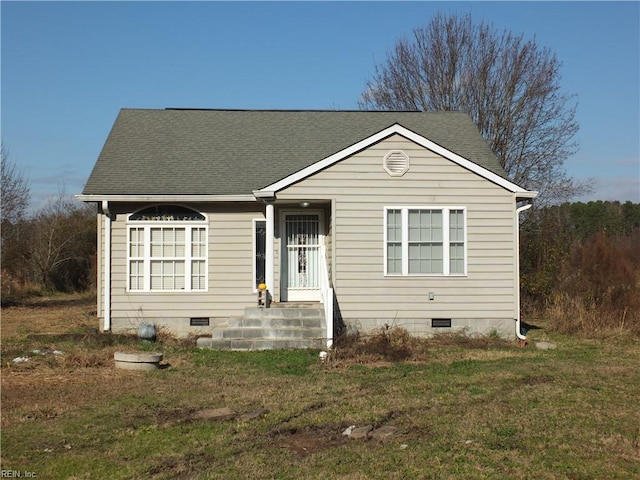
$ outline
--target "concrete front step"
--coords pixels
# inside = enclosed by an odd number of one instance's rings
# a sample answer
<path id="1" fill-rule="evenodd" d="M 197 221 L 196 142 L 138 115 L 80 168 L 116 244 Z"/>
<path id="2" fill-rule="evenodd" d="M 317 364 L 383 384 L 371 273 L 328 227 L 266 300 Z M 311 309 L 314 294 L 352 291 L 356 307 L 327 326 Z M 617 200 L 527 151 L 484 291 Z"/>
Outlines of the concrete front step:
<path id="1" fill-rule="evenodd" d="M 302 349 L 306 348 L 315 349 L 321 349 L 326 347 L 326 340 L 321 338 L 308 339 L 215 339 L 202 337 L 197 340 L 198 347 L 225 350 L 260 350 L 283 349 Z"/>
<path id="2" fill-rule="evenodd" d="M 265 329 L 278 328 L 323 328 L 324 324 L 324 317 L 301 317 L 289 318 L 272 318 L 268 317 L 264 318 L 256 318 L 237 317 L 228 319 L 228 328 L 261 328 Z"/>
<path id="3" fill-rule="evenodd" d="M 321 338 L 327 334 L 324 329 L 318 327 L 316 328 L 227 328 L 213 331 L 213 339 L 292 339 Z"/>
<path id="4" fill-rule="evenodd" d="M 311 304 L 285 304 L 277 305 L 272 308 L 246 307 L 243 317 L 229 318 L 225 325 L 214 330 L 211 338 L 198 338 L 198 346 L 206 348 L 241 350 L 285 349 L 298 348 L 326 348 L 326 330 L 323 306 L 317 303 Z"/>
<path id="5" fill-rule="evenodd" d="M 321 304 L 317 307 L 301 308 L 297 307 L 277 308 L 246 307 L 243 317 L 246 319 L 280 319 L 313 318 L 324 319 L 324 311 Z"/>

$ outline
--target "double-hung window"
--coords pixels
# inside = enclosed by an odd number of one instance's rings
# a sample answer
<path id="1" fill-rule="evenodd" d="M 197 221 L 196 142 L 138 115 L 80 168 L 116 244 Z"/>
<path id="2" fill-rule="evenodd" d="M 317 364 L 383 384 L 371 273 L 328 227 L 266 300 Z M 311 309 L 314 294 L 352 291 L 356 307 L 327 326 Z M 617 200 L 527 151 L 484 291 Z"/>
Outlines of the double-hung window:
<path id="1" fill-rule="evenodd" d="M 384 248 L 385 275 L 466 275 L 466 211 L 464 207 L 421 207 L 385 207 L 384 212 L 385 233 Z"/>
<path id="2" fill-rule="evenodd" d="M 133 291 L 182 291 L 191 292 L 207 290 L 207 225 L 206 218 L 198 212 L 183 207 L 171 205 L 163 205 L 148 208 L 132 214 L 128 220 L 128 290 Z"/>

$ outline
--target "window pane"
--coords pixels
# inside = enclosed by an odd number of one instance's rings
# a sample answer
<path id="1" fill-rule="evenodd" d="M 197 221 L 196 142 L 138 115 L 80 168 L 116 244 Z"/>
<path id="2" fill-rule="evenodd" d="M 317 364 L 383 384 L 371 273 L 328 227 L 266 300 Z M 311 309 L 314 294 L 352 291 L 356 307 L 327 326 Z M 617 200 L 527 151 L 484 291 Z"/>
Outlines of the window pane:
<path id="1" fill-rule="evenodd" d="M 408 213 L 408 233 L 409 231 L 408 240 L 411 241 L 421 241 L 421 211 L 417 210 L 410 210 Z M 428 222 L 428 218 L 426 221 Z"/>
<path id="2" fill-rule="evenodd" d="M 185 290 L 185 261 L 174 261 L 173 264 L 173 289 L 180 290 Z"/>
<path id="3" fill-rule="evenodd" d="M 206 257 L 206 250 L 205 246 L 206 242 L 205 228 L 192 228 L 192 246 L 191 253 L 192 257 Z"/>
<path id="4" fill-rule="evenodd" d="M 430 240 L 434 242 L 443 242 L 443 224 L 442 211 L 438 210 L 433 210 L 435 211 L 431 211 L 431 236 Z"/>
<path id="5" fill-rule="evenodd" d="M 128 249 L 129 265 L 129 288 L 133 290 L 144 290 L 147 281 L 152 290 L 206 290 L 206 280 L 207 232 L 205 227 L 175 227 L 171 226 L 157 227 L 146 226 L 129 228 L 129 245 Z M 186 272 L 187 260 L 193 269 L 190 278 L 186 278 Z M 146 262 L 149 262 L 149 271 L 144 271 Z M 145 244 L 146 237 L 150 239 L 149 248 Z M 149 259 L 144 257 L 150 253 Z M 190 244 L 186 245 L 189 238 Z"/>
<path id="6" fill-rule="evenodd" d="M 463 210 L 450 210 L 450 242 L 464 242 L 464 227 Z"/>
<path id="7" fill-rule="evenodd" d="M 443 273 L 443 244 L 433 244 L 431 249 L 432 255 L 431 269 L 431 273 L 439 273 L 439 274 Z"/>
<path id="8" fill-rule="evenodd" d="M 398 274 L 402 273 L 402 248 L 400 243 L 387 243 L 387 274 Z"/>
<path id="9" fill-rule="evenodd" d="M 401 210 L 397 209 L 387 210 L 387 243 L 386 247 L 387 251 L 387 274 L 402 274 L 402 217 Z"/>
<path id="10" fill-rule="evenodd" d="M 184 257 L 185 253 L 185 235 L 186 230 L 183 228 L 172 228 L 167 227 L 163 228 L 151 228 L 151 257 Z"/>
<path id="11" fill-rule="evenodd" d="M 130 244 L 129 253 L 130 257 L 140 257 L 144 255 L 144 228 L 132 228 L 129 230 L 130 234 Z"/>
<path id="12" fill-rule="evenodd" d="M 256 287 L 260 284 L 265 282 L 265 272 L 266 250 L 266 221 L 256 221 L 254 225 L 255 231 L 254 233 L 255 237 L 254 242 L 255 240 L 255 266 L 254 279 Z"/>
<path id="13" fill-rule="evenodd" d="M 450 263 L 449 268 L 451 274 L 464 274 L 464 219 L 463 210 L 450 210 L 450 245 L 449 249 L 450 253 Z"/>
<path id="14" fill-rule="evenodd" d="M 206 275 L 205 274 L 205 261 L 199 260 L 193 260 L 192 263 L 191 286 L 191 290 L 204 290 L 205 288 Z"/>
<path id="15" fill-rule="evenodd" d="M 442 264 L 443 266 L 443 251 L 442 244 L 428 242 L 414 243 L 409 245 L 409 274 L 434 274 L 443 273 Z"/>
<path id="16" fill-rule="evenodd" d="M 408 248 L 409 252 L 408 265 L 410 274 L 425 274 L 442 273 L 442 255 L 443 225 L 442 210 L 415 209 L 408 212 L 409 243 Z"/>
<path id="17" fill-rule="evenodd" d="M 184 261 L 164 260 L 151 261 L 151 290 L 180 290 L 185 288 L 185 265 Z"/>
<path id="18" fill-rule="evenodd" d="M 438 242 L 442 241 L 442 225 L 443 227 L 442 211 L 438 210 L 414 210 L 409 210 L 408 215 L 409 242 Z"/>
<path id="19" fill-rule="evenodd" d="M 144 287 L 144 265 L 143 261 L 139 260 L 130 261 L 130 267 L 129 288 L 132 290 L 142 290 Z"/>
<path id="20" fill-rule="evenodd" d="M 464 245 L 465 244 L 461 243 L 450 244 L 450 274 L 464 274 Z"/>
<path id="21" fill-rule="evenodd" d="M 179 257 L 184 257 L 186 249 L 185 250 L 186 238 L 186 231 L 184 228 L 174 229 L 174 241 L 175 243 L 174 256 Z"/>
<path id="22" fill-rule="evenodd" d="M 396 242 L 401 241 L 402 232 L 401 211 L 399 210 L 387 210 L 387 242 Z"/>
<path id="23" fill-rule="evenodd" d="M 150 233 L 151 235 L 151 257 L 158 257 L 162 256 L 162 248 L 163 242 L 162 233 L 162 229 L 158 228 L 153 228 Z"/>

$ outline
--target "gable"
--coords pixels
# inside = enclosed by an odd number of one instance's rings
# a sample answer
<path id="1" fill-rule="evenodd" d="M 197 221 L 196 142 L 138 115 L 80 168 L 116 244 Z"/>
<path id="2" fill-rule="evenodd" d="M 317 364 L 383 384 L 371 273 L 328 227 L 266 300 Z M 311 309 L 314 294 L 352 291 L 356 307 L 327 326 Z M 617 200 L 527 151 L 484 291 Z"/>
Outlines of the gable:
<path id="1" fill-rule="evenodd" d="M 260 190 L 257 194 L 274 193 L 327 168 L 358 152 L 390 137 L 396 135 L 416 144 L 497 185 L 511 192 L 523 194 L 530 193 L 489 169 L 470 161 L 463 157 L 400 125 L 395 124 L 353 145 L 302 170 Z M 390 149 L 381 160 L 382 169 L 390 173 L 384 163 L 385 158 L 394 151 Z"/>
<path id="2" fill-rule="evenodd" d="M 361 212 L 369 208 L 378 209 L 380 204 L 394 204 L 401 203 L 410 205 L 427 203 L 446 204 L 494 202 L 504 204 L 508 209 L 512 209 L 513 193 L 503 187 L 483 178 L 476 173 L 414 142 L 399 134 L 394 134 L 376 143 L 274 192 L 278 199 L 295 201 L 297 199 L 328 200 L 335 199 L 340 202 L 359 203 Z M 384 169 L 384 159 L 390 152 L 402 152 L 408 159 L 408 170 L 402 175 L 391 175 Z"/>
<path id="3" fill-rule="evenodd" d="M 425 113 L 421 112 L 307 111 L 151 110 L 124 109 L 120 112 L 80 197 L 84 200 L 117 196 L 218 196 L 243 196 L 248 200 L 254 191 L 263 191 L 303 171 L 310 172 L 321 162 L 341 158 L 353 149 L 373 141 L 390 128 L 402 128 L 404 132 L 429 141 L 432 148 L 444 148 L 498 178 L 506 179 L 505 173 L 467 115 L 454 112 Z"/>

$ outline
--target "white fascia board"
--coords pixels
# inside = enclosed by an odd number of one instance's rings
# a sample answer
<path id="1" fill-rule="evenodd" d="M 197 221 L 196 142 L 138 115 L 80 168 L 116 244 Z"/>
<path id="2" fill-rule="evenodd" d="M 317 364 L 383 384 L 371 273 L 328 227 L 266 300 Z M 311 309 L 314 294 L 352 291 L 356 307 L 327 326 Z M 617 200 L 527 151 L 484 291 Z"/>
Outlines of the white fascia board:
<path id="1" fill-rule="evenodd" d="M 520 194 L 529 193 L 524 189 L 483 167 L 462 157 L 416 133 L 398 124 L 395 124 L 348 147 L 273 184 L 267 186 L 257 192 L 263 191 L 276 192 L 316 173 L 321 170 L 382 140 L 394 134 L 398 134 L 440 155 L 498 185 L 511 192 Z"/>
<path id="2" fill-rule="evenodd" d="M 265 200 L 273 200 L 277 197 L 275 191 L 263 189 L 264 190 L 255 190 L 253 191 L 253 195 L 256 199 Z"/>
<path id="3" fill-rule="evenodd" d="M 534 199 L 539 195 L 539 191 L 524 191 L 522 192 L 516 192 L 516 199 L 519 200 Z"/>
<path id="4" fill-rule="evenodd" d="M 256 198 L 252 194 L 244 195 L 84 195 L 80 194 L 75 196 L 76 199 L 83 202 L 101 202 L 105 201 L 112 202 L 255 202 Z"/>

